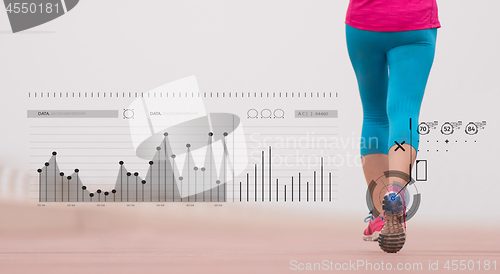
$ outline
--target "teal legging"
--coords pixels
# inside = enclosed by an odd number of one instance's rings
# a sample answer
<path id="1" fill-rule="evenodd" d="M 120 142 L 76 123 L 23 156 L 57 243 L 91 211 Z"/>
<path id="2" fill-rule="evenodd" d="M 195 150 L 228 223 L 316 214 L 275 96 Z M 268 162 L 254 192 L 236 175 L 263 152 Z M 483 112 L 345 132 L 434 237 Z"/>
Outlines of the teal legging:
<path id="1" fill-rule="evenodd" d="M 399 32 L 379 32 L 362 30 L 346 25 L 346 39 L 350 59 L 356 75 L 363 108 L 363 121 L 361 151 L 362 156 L 375 153 L 382 153 L 387 154 L 391 147 L 401 143 L 409 144 L 418 150 L 419 136 L 417 132 L 418 120 L 425 89 L 434 58 L 437 29 L 429 29 Z"/>

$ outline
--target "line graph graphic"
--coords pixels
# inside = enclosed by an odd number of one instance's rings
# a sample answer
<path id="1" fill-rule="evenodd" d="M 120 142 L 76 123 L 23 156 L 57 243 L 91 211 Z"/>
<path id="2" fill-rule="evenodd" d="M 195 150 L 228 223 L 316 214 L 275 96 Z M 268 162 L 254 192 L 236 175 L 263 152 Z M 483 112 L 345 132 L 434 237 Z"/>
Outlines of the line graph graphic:
<path id="1" fill-rule="evenodd" d="M 94 192 L 90 192 L 79 176 L 80 170 L 76 168 L 71 175 L 67 176 L 60 169 L 57 163 L 57 152 L 53 152 L 49 161 L 45 163 L 44 167 L 37 170 L 39 174 L 39 202 L 102 202 L 184 202 L 202 202 L 226 202 L 226 183 L 228 163 L 227 151 L 224 151 L 221 166 L 222 170 L 216 169 L 215 161 L 212 144 L 214 134 L 209 132 L 205 164 L 201 168 L 195 165 L 191 152 L 191 144 L 186 144 L 186 156 L 183 170 L 179 171 L 176 161 L 176 155 L 172 153 L 170 142 L 168 138 L 168 133 L 164 133 L 164 138 L 161 144 L 156 148 L 154 156 L 148 163 L 149 167 L 144 177 L 137 172 L 132 172 L 127 169 L 124 161 L 120 161 L 116 182 L 114 188 L 107 190 L 98 189 Z M 227 133 L 222 134 L 225 138 Z"/>

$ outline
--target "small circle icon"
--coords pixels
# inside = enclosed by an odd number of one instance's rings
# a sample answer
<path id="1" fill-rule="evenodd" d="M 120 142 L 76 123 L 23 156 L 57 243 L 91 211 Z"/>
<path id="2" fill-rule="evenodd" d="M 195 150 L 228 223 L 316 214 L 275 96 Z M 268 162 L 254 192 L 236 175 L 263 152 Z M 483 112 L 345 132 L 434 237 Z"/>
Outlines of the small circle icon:
<path id="1" fill-rule="evenodd" d="M 274 118 L 284 118 L 284 110 L 280 109 L 276 109 L 274 112 Z"/>
<path id="2" fill-rule="evenodd" d="M 271 118 L 272 114 L 271 110 L 267 109 L 263 109 L 261 112 L 261 118 Z"/>
<path id="3" fill-rule="evenodd" d="M 257 118 L 258 116 L 258 111 L 255 109 L 251 109 L 247 111 L 247 118 Z"/>
<path id="4" fill-rule="evenodd" d="M 418 134 L 422 135 L 426 135 L 430 132 L 430 128 L 428 124 L 423 122 L 421 123 L 420 123 L 417 129 Z"/>
<path id="5" fill-rule="evenodd" d="M 469 135 L 474 135 L 478 133 L 478 129 L 479 129 L 477 125 L 474 123 L 470 122 L 465 128 L 465 133 Z"/>
<path id="6" fill-rule="evenodd" d="M 453 125 L 452 125 L 448 122 L 447 122 L 443 124 L 441 128 L 441 133 L 445 135 L 450 135 L 454 132 L 454 128 Z"/>
<path id="7" fill-rule="evenodd" d="M 124 109 L 123 112 L 123 119 L 133 119 L 135 114 L 134 111 L 134 109 Z"/>

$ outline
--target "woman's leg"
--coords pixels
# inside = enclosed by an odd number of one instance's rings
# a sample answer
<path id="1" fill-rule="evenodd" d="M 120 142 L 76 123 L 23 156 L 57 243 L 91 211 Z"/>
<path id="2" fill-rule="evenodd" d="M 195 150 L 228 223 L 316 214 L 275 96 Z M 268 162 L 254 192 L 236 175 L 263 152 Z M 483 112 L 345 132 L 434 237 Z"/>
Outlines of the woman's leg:
<path id="1" fill-rule="evenodd" d="M 403 247 L 406 237 L 404 222 L 405 214 L 405 208 L 402 188 L 408 184 L 418 148 L 419 137 L 416 132 L 420 109 L 427 81 L 432 65 L 435 51 L 436 29 L 422 30 L 396 33 L 399 44 L 387 51 L 387 57 L 389 68 L 389 79 L 387 109 L 390 127 L 389 142 L 392 145 L 389 150 L 389 184 L 393 184 L 392 192 L 387 193 L 384 199 L 384 210 L 385 222 L 378 239 L 381 249 L 389 253 L 396 253 Z"/>
<path id="2" fill-rule="evenodd" d="M 375 154 L 370 154 L 362 156 L 363 170 L 368 187 L 372 181 L 376 181 L 380 177 L 387 171 L 389 170 L 389 154 L 377 153 Z M 371 198 L 375 209 L 377 209 L 373 211 L 373 217 L 383 214 L 382 203 L 381 197 L 379 197 L 381 193 L 385 194 L 388 189 L 388 186 L 381 184 L 375 184 L 375 188 L 373 189 Z"/>
<path id="3" fill-rule="evenodd" d="M 417 154 L 419 138 L 417 131 L 420 109 L 429 74 L 433 63 L 437 30 L 435 29 L 428 29 L 412 32 L 419 38 L 413 43 L 395 47 L 388 51 L 387 56 L 389 68 L 389 77 L 387 107 L 387 112 L 389 119 L 389 170 L 404 172 L 407 178 L 403 179 L 399 176 L 390 176 L 389 180 L 390 184 L 396 182 L 399 188 L 404 187 L 408 180 Z M 411 35 L 411 31 L 403 35 Z"/>
<path id="4" fill-rule="evenodd" d="M 389 123 L 386 106 L 388 86 L 388 68 L 385 44 L 379 33 L 361 30 L 346 25 L 346 38 L 350 59 L 357 78 L 359 91 L 363 109 L 363 115 L 362 138 L 365 145 L 361 147 L 361 153 L 364 173 L 368 186 L 372 180 L 375 181 L 387 171 L 389 167 L 388 157 Z M 378 195 L 385 186 L 378 184 L 373 192 L 376 196 L 371 198 L 377 213 L 382 213 L 382 206 Z"/>

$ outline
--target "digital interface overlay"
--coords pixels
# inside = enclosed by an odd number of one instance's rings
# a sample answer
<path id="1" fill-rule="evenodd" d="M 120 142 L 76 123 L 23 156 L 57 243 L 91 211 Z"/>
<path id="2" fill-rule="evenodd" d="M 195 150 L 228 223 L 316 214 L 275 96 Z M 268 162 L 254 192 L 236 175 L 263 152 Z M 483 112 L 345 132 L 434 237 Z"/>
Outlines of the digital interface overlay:
<path id="1" fill-rule="evenodd" d="M 200 92 L 194 75 L 162 86 L 148 92 L 128 93 L 111 92 L 65 93 L 29 93 L 30 108 L 27 112 L 30 130 L 30 165 L 35 172 L 36 184 L 31 186 L 32 200 L 39 202 L 248 202 L 266 201 L 329 202 L 337 198 L 338 174 L 339 155 L 338 130 L 338 111 L 335 107 L 338 94 L 333 92 L 283 93 L 262 92 L 248 93 Z"/>

